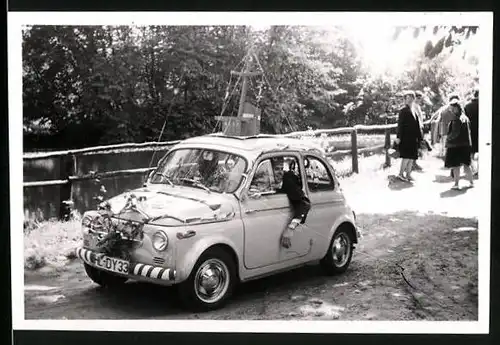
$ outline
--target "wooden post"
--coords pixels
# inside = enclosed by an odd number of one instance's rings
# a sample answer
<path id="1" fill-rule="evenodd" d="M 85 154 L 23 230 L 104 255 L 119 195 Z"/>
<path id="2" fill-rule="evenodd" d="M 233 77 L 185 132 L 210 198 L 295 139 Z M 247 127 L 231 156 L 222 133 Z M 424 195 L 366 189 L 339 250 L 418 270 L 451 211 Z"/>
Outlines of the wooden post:
<path id="1" fill-rule="evenodd" d="M 231 71 L 231 75 L 237 75 L 242 77 L 242 87 L 240 96 L 237 120 L 239 124 L 239 127 L 237 135 L 242 135 L 241 131 L 243 130 L 241 128 L 242 124 L 244 111 L 245 109 L 246 97 L 248 89 L 248 78 L 254 76 L 260 75 L 260 72 L 250 72 L 251 55 L 247 54 L 243 70 L 240 72 L 235 71 Z"/>
<path id="2" fill-rule="evenodd" d="M 356 130 L 355 126 L 351 132 L 351 145 L 352 165 L 352 171 L 355 173 L 359 173 L 358 160 L 358 156 L 357 137 L 357 128 Z"/>
<path id="3" fill-rule="evenodd" d="M 68 177 L 75 175 L 76 171 L 76 159 L 75 155 L 64 155 L 60 157 L 59 178 L 61 180 L 68 180 L 68 183 L 61 185 L 60 189 L 59 210 L 59 220 L 69 220 L 71 214 L 73 202 L 72 197 L 72 184 Z"/>
<path id="4" fill-rule="evenodd" d="M 391 165 L 391 158 L 389 152 L 389 151 L 391 147 L 390 134 L 390 130 L 389 128 L 385 130 L 385 168 L 390 167 Z"/>
<path id="5" fill-rule="evenodd" d="M 241 120 L 243 114 L 244 106 L 246 100 L 246 96 L 248 88 L 248 80 L 249 66 L 248 59 L 245 63 L 244 71 L 241 72 L 242 79 L 243 79 L 242 83 L 242 87 L 240 96 L 238 114 L 238 118 Z"/>

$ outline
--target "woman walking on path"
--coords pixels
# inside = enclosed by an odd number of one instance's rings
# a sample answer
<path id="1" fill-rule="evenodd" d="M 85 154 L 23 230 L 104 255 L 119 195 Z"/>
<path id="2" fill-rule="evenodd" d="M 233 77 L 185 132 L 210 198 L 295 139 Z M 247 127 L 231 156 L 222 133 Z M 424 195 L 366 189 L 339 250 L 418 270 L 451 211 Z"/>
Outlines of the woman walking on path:
<path id="1" fill-rule="evenodd" d="M 418 149 L 423 136 L 421 131 L 418 117 L 412 112 L 411 107 L 415 97 L 415 93 L 412 91 L 407 91 L 404 95 L 405 106 L 400 110 L 398 119 L 397 136 L 396 142 L 399 147 L 400 158 L 402 159 L 401 163 L 400 172 L 398 176 L 399 179 L 405 181 L 413 181 L 411 174 L 414 162 L 418 157 Z"/>
<path id="2" fill-rule="evenodd" d="M 431 121 L 434 125 L 434 130 L 432 134 L 434 142 L 440 142 L 441 146 L 440 152 L 440 156 L 444 157 L 445 153 L 446 139 L 448 128 L 450 122 L 454 117 L 451 104 L 461 101 L 457 94 L 452 94 L 449 98 L 448 103 L 443 106 L 432 116 Z"/>
<path id="3" fill-rule="evenodd" d="M 446 143 L 445 166 L 447 168 L 451 168 L 454 181 L 452 189 L 456 190 L 460 189 L 459 183 L 460 179 L 460 169 L 463 164 L 464 170 L 469 181 L 469 187 L 473 187 L 473 174 L 470 166 L 471 162 L 471 141 L 470 122 L 467 116 L 462 111 L 462 109 L 457 100 L 455 100 L 450 104 L 454 114 L 454 118 L 450 121 L 447 134 Z"/>

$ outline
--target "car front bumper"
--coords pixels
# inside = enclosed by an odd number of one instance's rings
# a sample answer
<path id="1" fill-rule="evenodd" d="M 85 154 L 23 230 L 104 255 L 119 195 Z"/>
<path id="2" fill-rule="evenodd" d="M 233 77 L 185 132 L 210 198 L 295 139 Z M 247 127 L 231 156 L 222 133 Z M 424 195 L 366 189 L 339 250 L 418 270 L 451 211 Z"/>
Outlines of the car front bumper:
<path id="1" fill-rule="evenodd" d="M 125 272 L 118 272 L 114 270 L 98 264 L 98 261 L 103 258 L 116 259 L 82 247 L 76 248 L 76 254 L 81 261 L 95 268 L 119 275 L 128 277 L 129 279 L 151 281 L 163 284 L 173 283 L 176 278 L 176 270 L 174 269 L 135 262 L 130 262 L 128 265 L 128 270 Z"/>

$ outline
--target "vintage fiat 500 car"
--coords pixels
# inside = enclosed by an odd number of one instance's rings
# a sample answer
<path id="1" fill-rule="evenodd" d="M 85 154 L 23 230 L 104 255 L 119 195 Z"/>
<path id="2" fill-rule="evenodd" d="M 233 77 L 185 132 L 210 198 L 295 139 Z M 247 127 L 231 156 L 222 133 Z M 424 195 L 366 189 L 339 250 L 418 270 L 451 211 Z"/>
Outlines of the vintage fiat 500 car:
<path id="1" fill-rule="evenodd" d="M 328 274 L 342 273 L 349 267 L 354 248 L 360 237 L 355 214 L 346 201 L 332 167 L 327 161 L 321 149 L 305 141 L 274 136 L 234 137 L 219 135 L 207 135 L 186 140 L 174 146 L 160 161 L 156 169 L 152 171 L 143 187 L 114 197 L 101 204 L 98 210 L 87 211 L 82 218 L 83 246 L 77 249 L 77 255 L 83 261 L 87 275 L 100 286 L 116 287 L 130 280 L 177 286 L 180 297 L 189 306 L 198 310 L 208 310 L 221 307 L 228 299 L 236 284 L 319 261 Z M 299 176 L 305 194 L 310 201 L 311 207 L 305 222 L 294 230 L 289 249 L 282 246 L 281 238 L 292 217 L 292 210 L 287 195 L 279 192 L 279 169 L 290 170 Z M 282 165 L 272 164 L 278 159 Z"/>

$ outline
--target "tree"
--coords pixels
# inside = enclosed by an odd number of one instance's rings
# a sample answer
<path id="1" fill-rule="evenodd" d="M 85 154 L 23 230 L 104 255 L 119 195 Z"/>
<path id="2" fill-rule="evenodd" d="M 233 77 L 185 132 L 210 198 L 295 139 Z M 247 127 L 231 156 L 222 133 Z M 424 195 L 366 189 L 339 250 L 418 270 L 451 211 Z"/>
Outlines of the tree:
<path id="1" fill-rule="evenodd" d="M 409 71 L 401 75 L 373 76 L 363 63 L 357 47 L 340 27 L 331 35 L 332 28 L 293 26 L 272 26 L 262 30 L 238 26 L 32 26 L 23 31 L 23 118 L 26 131 L 25 148 L 43 145 L 40 138 L 48 138 L 47 147 L 67 148 L 135 141 L 163 140 L 175 140 L 216 131 L 217 115 L 235 115 L 238 108 L 240 85 L 230 71 L 243 69 L 243 59 L 249 51 L 255 53 L 250 69 L 262 72 L 261 76 L 250 78 L 248 100 L 262 109 L 262 132 L 280 133 L 312 128 L 329 128 L 359 124 L 385 123 L 384 114 L 396 112 L 395 94 L 403 88 L 426 89 L 437 104 L 452 89 L 462 87 L 468 79 L 473 80 L 477 56 L 461 60 L 456 52 L 444 51 L 430 59 L 423 54 L 411 58 Z"/>
<path id="2" fill-rule="evenodd" d="M 460 45 L 464 40 L 468 40 L 472 36 L 476 35 L 479 28 L 478 26 L 432 26 L 432 32 L 435 37 L 437 36 L 437 40 L 435 44 L 431 40 L 427 40 L 423 49 L 424 56 L 430 59 L 433 59 L 446 50 L 453 52 L 455 46 Z M 413 31 L 413 37 L 417 38 L 431 28 L 424 26 L 417 27 L 405 26 L 396 26 L 394 34 L 394 39 L 398 39 L 403 31 Z"/>

